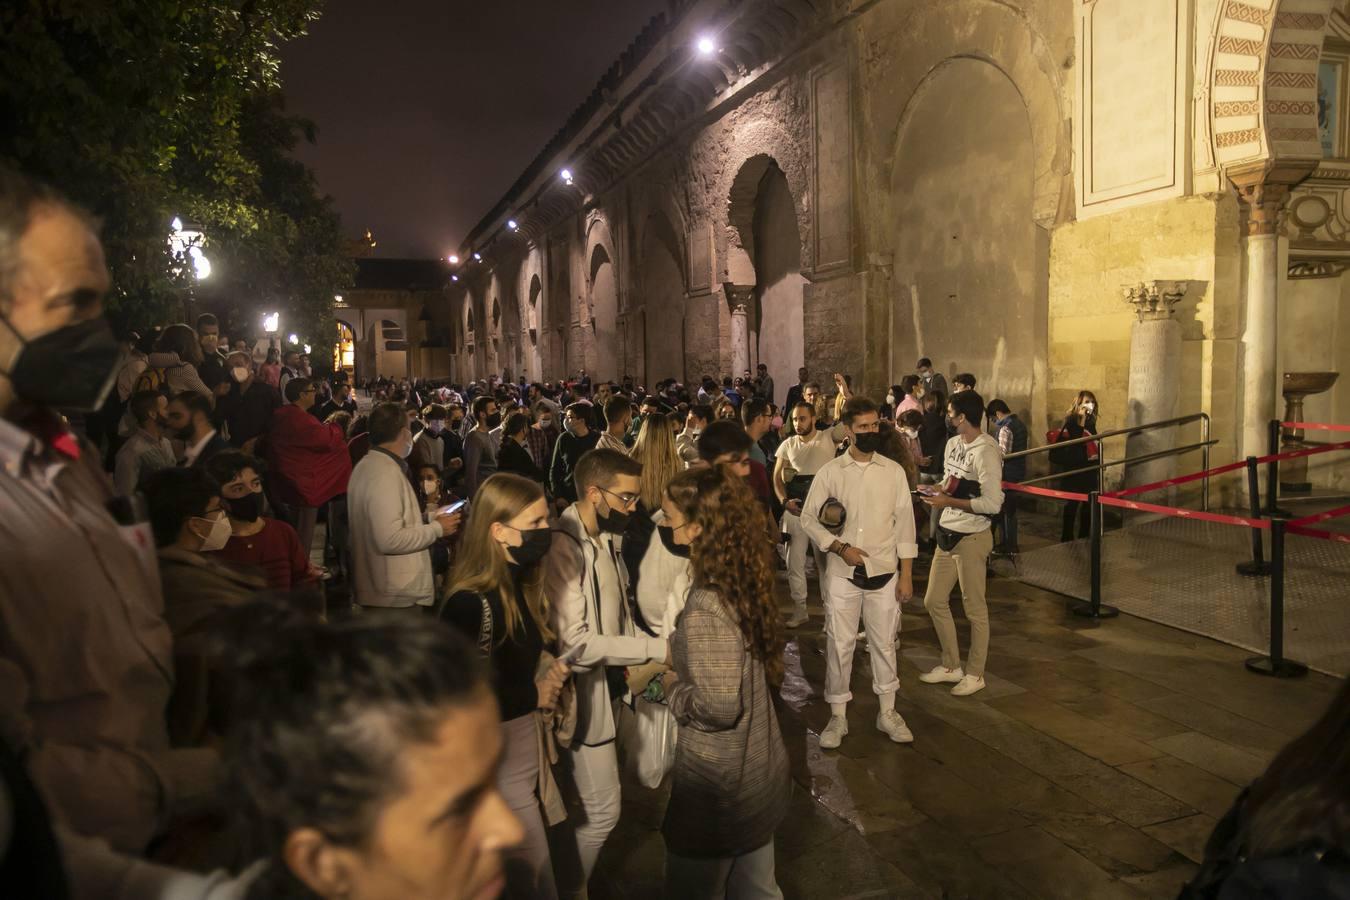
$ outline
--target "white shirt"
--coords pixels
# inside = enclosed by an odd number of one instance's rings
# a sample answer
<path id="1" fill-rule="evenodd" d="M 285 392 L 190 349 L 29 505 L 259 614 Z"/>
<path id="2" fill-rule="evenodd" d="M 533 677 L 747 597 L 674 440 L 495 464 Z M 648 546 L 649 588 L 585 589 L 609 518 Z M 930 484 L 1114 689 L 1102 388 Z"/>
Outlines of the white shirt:
<path id="1" fill-rule="evenodd" d="M 944 453 L 944 482 L 954 477 L 979 482 L 981 496 L 970 498 L 971 512 L 949 506 L 942 509 L 939 524 L 950 530 L 968 534 L 978 533 L 991 527 L 991 521 L 988 517 L 1000 512 L 1004 497 L 1002 486 L 1002 455 L 996 440 L 986 433 L 981 432 L 974 441 L 968 443 L 959 435 L 949 438 Z"/>
<path id="2" fill-rule="evenodd" d="M 184 457 L 182 465 L 185 467 L 191 467 L 206 445 L 217 433 L 216 429 L 212 429 L 199 441 L 185 449 Z"/>
<path id="3" fill-rule="evenodd" d="M 878 453 L 872 454 L 870 462 L 860 463 L 848 452 L 832 459 L 818 470 L 803 506 L 801 523 L 808 536 L 824 552 L 837 539 L 860 549 L 866 554 L 864 564 L 868 577 L 897 571 L 899 558 L 915 558 L 918 552 L 910 487 L 903 469 L 896 463 Z M 836 498 L 846 509 L 845 525 L 839 535 L 833 534 L 818 521 L 820 507 L 830 498 Z M 854 571 L 839 555 L 829 554 L 827 573 L 849 579 Z"/>
<path id="4" fill-rule="evenodd" d="M 827 463 L 834 459 L 836 454 L 836 447 L 827 431 L 814 431 L 809 439 L 796 434 L 792 435 L 780 444 L 775 453 L 776 458 L 802 476 L 813 476 Z"/>

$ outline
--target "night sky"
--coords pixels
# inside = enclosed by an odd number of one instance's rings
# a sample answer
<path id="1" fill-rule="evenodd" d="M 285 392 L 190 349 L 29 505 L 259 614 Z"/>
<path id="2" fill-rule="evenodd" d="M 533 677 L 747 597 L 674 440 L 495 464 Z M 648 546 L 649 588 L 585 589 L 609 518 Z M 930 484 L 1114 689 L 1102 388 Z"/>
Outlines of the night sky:
<path id="1" fill-rule="evenodd" d="M 321 189 L 336 199 L 346 233 L 353 238 L 369 227 L 377 238 L 379 257 L 443 256 L 454 250 L 567 119 L 652 16 L 666 9 L 666 0 L 390 0 L 330 0 L 308 36 L 283 47 L 282 79 L 290 110 L 316 121 L 318 143 L 300 147 L 298 156 L 316 170 Z"/>

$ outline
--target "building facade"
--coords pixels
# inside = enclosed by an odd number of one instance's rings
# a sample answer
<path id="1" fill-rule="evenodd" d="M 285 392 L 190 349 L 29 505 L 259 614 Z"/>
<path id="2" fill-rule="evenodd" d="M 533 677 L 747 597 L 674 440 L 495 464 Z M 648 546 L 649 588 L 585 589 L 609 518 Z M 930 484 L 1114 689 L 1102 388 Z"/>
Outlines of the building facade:
<path id="1" fill-rule="evenodd" d="M 335 299 L 335 316 L 338 326 L 340 354 L 350 354 L 350 366 L 344 358 L 337 362 L 359 382 L 372 377 L 405 378 L 447 378 L 450 373 L 450 310 L 445 301 L 445 290 L 450 274 L 444 261 L 424 259 L 383 259 L 368 256 L 356 258 L 355 286 Z"/>
<path id="2" fill-rule="evenodd" d="M 1350 359 L 1350 304 L 1342 274 L 1350 263 L 1350 89 L 1348 0 L 678 0 L 646 29 L 466 241 L 450 299 L 452 373 L 461 380 L 498 373 L 553 379 L 585 369 L 596 378 L 632 375 L 641 383 L 736 373 L 765 362 L 783 395 L 802 364 L 823 383 L 838 371 L 878 398 L 924 355 L 948 376 L 972 371 L 985 398 L 1002 397 L 1039 432 L 1058 424 L 1079 389 L 1097 393 L 1105 428 L 1203 411 L 1212 417 L 1217 461 L 1265 452 L 1267 422 L 1279 414 L 1282 372 L 1342 370 Z M 1308 420 L 1350 422 L 1350 385 L 1308 398 Z M 1318 461 L 1313 481 L 1350 484 L 1350 474 Z"/>

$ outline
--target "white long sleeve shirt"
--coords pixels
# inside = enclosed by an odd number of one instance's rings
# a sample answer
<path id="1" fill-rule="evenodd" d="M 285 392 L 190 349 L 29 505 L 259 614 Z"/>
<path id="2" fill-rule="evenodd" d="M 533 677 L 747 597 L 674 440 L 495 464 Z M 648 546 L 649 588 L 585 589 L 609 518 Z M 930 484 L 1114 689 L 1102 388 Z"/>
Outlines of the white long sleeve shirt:
<path id="1" fill-rule="evenodd" d="M 1002 476 L 1002 455 L 997 441 L 990 435 L 982 432 L 969 444 L 959 435 L 949 439 L 944 452 L 944 484 L 953 477 L 979 482 L 980 496 L 970 498 L 971 512 L 949 506 L 942 509 L 939 524 L 952 531 L 973 534 L 991 528 L 991 520 L 987 517 L 997 514 L 1003 505 L 1004 494 L 1001 486 Z"/>
<path id="2" fill-rule="evenodd" d="M 896 463 L 876 452 L 868 462 L 859 462 L 849 451 L 827 462 L 817 472 L 803 507 L 801 523 L 809 538 L 824 552 L 838 539 L 867 553 L 864 564 L 868 577 L 898 571 L 898 559 L 916 557 L 918 552 L 910 487 L 903 469 Z M 818 516 L 822 505 L 830 498 L 837 499 L 847 511 L 844 526 L 840 535 L 833 534 L 820 523 Z M 839 555 L 830 554 L 826 573 L 846 578 L 853 576 L 853 569 Z"/>

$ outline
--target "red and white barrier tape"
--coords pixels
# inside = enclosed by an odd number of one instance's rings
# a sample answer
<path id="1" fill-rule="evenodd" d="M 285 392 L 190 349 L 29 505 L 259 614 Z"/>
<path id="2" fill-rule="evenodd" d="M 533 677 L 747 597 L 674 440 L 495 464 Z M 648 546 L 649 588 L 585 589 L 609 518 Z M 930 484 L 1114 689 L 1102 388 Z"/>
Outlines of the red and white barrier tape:
<path id="1" fill-rule="evenodd" d="M 1337 532 L 1333 532 L 1317 529 L 1312 529 L 1299 526 L 1288 526 L 1286 530 L 1289 533 L 1307 537 L 1337 542 L 1350 544 L 1350 534 Z"/>
<path id="2" fill-rule="evenodd" d="M 1288 520 L 1288 526 L 1306 526 L 1350 514 L 1350 506 L 1345 506 L 1322 512 L 1313 514 L 1296 519 Z"/>
<path id="3" fill-rule="evenodd" d="M 1266 519 L 1233 516 L 1196 510 L 1164 506 L 1103 496 L 1100 497 L 1100 502 L 1104 505 L 1180 518 L 1200 520 L 1251 528 L 1270 529 L 1270 521 Z"/>
<path id="4" fill-rule="evenodd" d="M 1247 463 L 1243 460 L 1208 470 L 1177 477 L 1145 485 L 1128 488 L 1103 494 L 1104 497 L 1125 497 L 1186 483 L 1244 468 Z"/>

